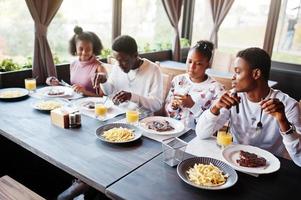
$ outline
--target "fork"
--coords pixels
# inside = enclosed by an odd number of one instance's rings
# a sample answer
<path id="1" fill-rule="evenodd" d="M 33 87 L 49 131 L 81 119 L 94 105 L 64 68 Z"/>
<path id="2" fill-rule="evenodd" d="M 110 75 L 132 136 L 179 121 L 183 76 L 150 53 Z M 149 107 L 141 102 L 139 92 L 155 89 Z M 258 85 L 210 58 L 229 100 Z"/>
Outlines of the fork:
<path id="1" fill-rule="evenodd" d="M 259 122 L 257 124 L 256 131 L 258 134 L 261 129 L 262 131 L 263 125 L 261 121 L 262 119 L 263 110 L 261 107 Z"/>

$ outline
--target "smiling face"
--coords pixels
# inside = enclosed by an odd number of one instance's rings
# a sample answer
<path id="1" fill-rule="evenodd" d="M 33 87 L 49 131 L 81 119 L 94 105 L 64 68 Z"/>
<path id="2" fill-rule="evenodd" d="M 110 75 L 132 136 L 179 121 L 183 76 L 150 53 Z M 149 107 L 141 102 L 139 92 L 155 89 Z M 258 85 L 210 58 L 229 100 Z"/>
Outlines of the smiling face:
<path id="1" fill-rule="evenodd" d="M 189 76 L 193 82 L 201 82 L 203 81 L 205 76 L 205 72 L 209 65 L 209 63 L 208 58 L 204 57 L 202 53 L 193 49 L 189 52 L 186 62 L 187 68 L 187 69 Z"/>
<path id="2" fill-rule="evenodd" d="M 257 69 L 252 69 L 248 63 L 242 58 L 238 57 L 235 59 L 234 66 L 234 70 L 235 72 L 232 79 L 232 87 L 236 89 L 237 92 L 246 92 L 250 91 L 256 87 L 256 80 L 255 75 L 256 77 L 256 70 L 259 70 Z"/>
<path id="3" fill-rule="evenodd" d="M 121 52 L 114 51 L 113 54 L 114 58 L 118 61 L 120 68 L 126 73 L 128 73 L 134 66 L 135 68 L 135 66 L 137 59 L 138 54 L 137 56 L 137 54 L 131 55 Z"/>
<path id="4" fill-rule="evenodd" d="M 93 45 L 90 41 L 82 40 L 78 40 L 76 43 L 76 52 L 79 57 L 79 60 L 82 61 L 87 61 L 92 57 L 93 53 Z"/>

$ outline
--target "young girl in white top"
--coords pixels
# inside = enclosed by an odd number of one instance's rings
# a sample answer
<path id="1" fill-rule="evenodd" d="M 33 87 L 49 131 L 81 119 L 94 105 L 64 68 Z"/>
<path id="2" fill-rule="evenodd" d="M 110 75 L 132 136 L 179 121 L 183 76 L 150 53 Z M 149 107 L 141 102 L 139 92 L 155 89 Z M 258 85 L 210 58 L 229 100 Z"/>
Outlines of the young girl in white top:
<path id="1" fill-rule="evenodd" d="M 218 98 L 219 95 L 224 89 L 222 85 L 204 73 L 209 66 L 209 63 L 212 56 L 213 44 L 208 41 L 199 41 L 195 46 L 190 49 L 186 62 L 187 66 L 187 73 L 176 76 L 172 81 L 171 87 L 165 102 L 165 109 L 167 116 L 183 121 L 187 128 L 195 128 L 195 120 L 201 115 L 203 111 L 209 108 L 214 100 Z"/>

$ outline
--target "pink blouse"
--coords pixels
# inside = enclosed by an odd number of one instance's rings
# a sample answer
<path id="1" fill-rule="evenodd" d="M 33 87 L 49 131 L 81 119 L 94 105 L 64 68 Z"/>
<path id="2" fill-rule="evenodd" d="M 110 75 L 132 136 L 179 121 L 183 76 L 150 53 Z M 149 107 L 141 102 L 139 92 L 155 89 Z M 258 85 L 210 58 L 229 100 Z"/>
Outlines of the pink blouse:
<path id="1" fill-rule="evenodd" d="M 83 86 L 86 90 L 94 93 L 96 92 L 94 88 L 93 89 L 92 81 L 93 79 L 98 66 L 102 65 L 101 64 L 96 58 L 94 55 L 90 60 L 86 61 L 81 61 L 77 60 L 71 63 L 70 68 L 70 80 L 71 84 L 77 84 Z"/>

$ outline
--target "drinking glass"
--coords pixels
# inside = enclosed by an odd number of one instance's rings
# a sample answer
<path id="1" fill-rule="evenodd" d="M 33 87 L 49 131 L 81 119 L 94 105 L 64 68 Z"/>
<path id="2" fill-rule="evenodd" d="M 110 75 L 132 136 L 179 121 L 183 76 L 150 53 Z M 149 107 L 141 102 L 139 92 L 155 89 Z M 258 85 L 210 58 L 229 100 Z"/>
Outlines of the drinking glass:
<path id="1" fill-rule="evenodd" d="M 95 113 L 96 117 L 102 117 L 100 118 L 104 119 L 107 113 L 107 107 L 102 103 L 100 103 L 96 102 L 95 105 Z"/>
<path id="2" fill-rule="evenodd" d="M 226 130 L 220 130 L 219 132 L 218 130 L 216 141 L 217 139 L 217 145 L 223 149 L 229 145 L 231 145 L 233 141 L 233 138 L 231 133 L 229 132 L 224 131 Z"/>
<path id="3" fill-rule="evenodd" d="M 34 92 L 36 89 L 36 79 L 34 78 L 26 78 L 25 81 L 25 88 L 30 92 Z"/>
<path id="4" fill-rule="evenodd" d="M 139 120 L 139 114 L 140 114 L 138 110 L 127 110 L 126 113 L 126 119 L 127 123 L 135 125 L 137 125 Z"/>
<path id="5" fill-rule="evenodd" d="M 180 163 L 183 159 L 185 151 L 187 144 L 186 142 L 178 138 L 172 137 L 173 138 L 164 139 L 162 142 L 163 157 L 163 161 L 170 166 L 173 167 Z"/>

